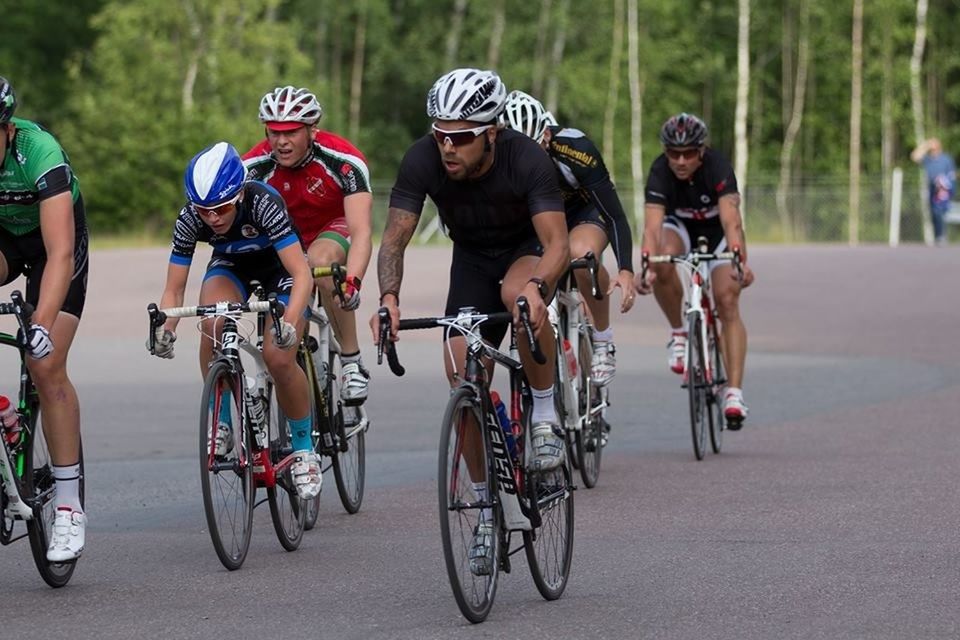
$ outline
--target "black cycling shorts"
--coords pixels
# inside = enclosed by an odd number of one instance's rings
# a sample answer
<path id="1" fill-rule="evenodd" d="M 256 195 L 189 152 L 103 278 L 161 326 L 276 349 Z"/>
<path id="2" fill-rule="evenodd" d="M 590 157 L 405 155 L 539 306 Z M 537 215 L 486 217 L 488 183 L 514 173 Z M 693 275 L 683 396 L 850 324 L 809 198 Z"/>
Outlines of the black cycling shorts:
<path id="1" fill-rule="evenodd" d="M 674 230 L 683 242 L 685 252 L 690 252 L 697 239 L 702 236 L 707 239 L 709 251 L 718 253 L 727 251 L 726 240 L 722 225 L 718 221 L 714 224 L 702 225 L 696 225 L 686 222 L 677 216 L 667 215 L 661 227 Z M 729 263 L 724 261 L 715 261 L 710 264 L 711 273 L 714 269 Z"/>
<path id="2" fill-rule="evenodd" d="M 474 307 L 479 313 L 493 313 L 507 311 L 501 299 L 501 291 L 502 281 L 512 264 L 522 257 L 527 255 L 540 256 L 544 253 L 538 239 L 534 237 L 517 247 L 494 256 L 469 251 L 454 243 L 452 262 L 450 268 L 450 283 L 444 315 L 455 315 L 462 307 Z M 482 324 L 480 330 L 482 337 L 493 346 L 498 348 L 508 328 L 507 324 L 493 325 Z"/>
<path id="3" fill-rule="evenodd" d="M 26 285 L 25 300 L 36 307 L 39 301 L 40 287 L 47 260 L 46 252 L 40 228 L 19 237 L 0 227 L 0 252 L 6 261 L 8 269 L 7 277 L 0 285 L 6 285 L 22 275 L 26 275 Z M 86 225 L 82 224 L 75 229 L 74 252 L 74 272 L 61 310 L 80 319 L 85 303 L 89 266 L 89 241 Z M 75 220 L 84 221 L 82 200 L 78 199 L 74 206 Z"/>
<path id="4" fill-rule="evenodd" d="M 248 255 L 240 254 L 213 254 L 208 264 L 203 280 L 218 276 L 227 277 L 236 285 L 244 301 L 248 300 L 254 290 L 253 281 L 259 282 L 267 294 L 276 293 L 279 300 L 287 304 L 293 284 L 293 279 L 286 270 L 274 252 L 263 251 Z"/>
<path id="5" fill-rule="evenodd" d="M 595 206 L 585 206 L 566 212 L 566 221 L 568 230 L 572 230 L 573 228 L 582 224 L 592 224 L 598 226 L 607 234 L 607 227 Z"/>

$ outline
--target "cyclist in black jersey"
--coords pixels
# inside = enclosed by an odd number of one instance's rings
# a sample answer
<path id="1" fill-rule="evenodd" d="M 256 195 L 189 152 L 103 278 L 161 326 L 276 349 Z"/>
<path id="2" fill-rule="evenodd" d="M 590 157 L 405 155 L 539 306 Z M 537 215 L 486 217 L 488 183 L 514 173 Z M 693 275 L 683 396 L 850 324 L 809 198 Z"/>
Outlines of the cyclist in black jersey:
<path id="1" fill-rule="evenodd" d="M 26 301 L 36 307 L 26 337 L 26 364 L 39 395 L 43 429 L 49 450 L 56 487 L 56 506 L 47 555 L 49 561 L 62 562 L 77 559 L 84 549 L 86 517 L 80 499 L 81 452 L 79 399 L 67 371 L 67 361 L 84 307 L 88 272 L 88 235 L 82 196 L 67 155 L 54 137 L 34 122 L 13 116 L 18 102 L 9 81 L 0 78 L 0 259 L 0 285 L 6 285 L 22 275 L 26 275 Z"/>
<path id="2" fill-rule="evenodd" d="M 305 312 L 312 292 L 313 278 L 282 198 L 273 188 L 261 182 L 246 179 L 247 172 L 237 150 L 226 142 L 219 142 L 203 150 L 190 161 L 184 179 L 188 202 L 181 210 L 175 223 L 171 255 L 160 306 L 164 308 L 182 306 L 190 268 L 197 242 L 206 241 L 214 248 L 200 290 L 200 305 L 224 301 L 246 301 L 252 293 L 251 282 L 257 280 L 268 293 L 274 292 L 286 304 L 280 334 L 264 341 L 263 359 L 274 380 L 278 401 L 289 424 L 295 459 L 291 472 L 301 499 L 310 499 L 319 493 L 322 480 L 319 461 L 313 450 L 309 397 L 305 374 L 296 362 L 296 348 L 306 324 Z M 172 359 L 178 318 L 171 318 L 156 331 L 154 355 Z M 216 321 L 205 319 L 200 344 L 200 373 L 205 374 L 212 356 Z M 223 402 L 216 442 L 218 455 L 225 455 L 233 445 L 228 403 Z"/>
<path id="3" fill-rule="evenodd" d="M 382 306 L 389 311 L 392 324 L 391 339 L 396 339 L 404 251 L 416 228 L 426 195 L 431 197 L 454 244 L 445 314 L 454 314 L 462 307 L 471 306 L 481 312 L 516 311 L 515 301 L 522 295 L 529 300 L 531 325 L 548 362 L 542 366 L 534 363 L 525 340 L 521 342 L 521 361 L 533 391 L 532 438 L 535 465 L 544 470 L 558 467 L 564 460 L 564 447 L 553 399 L 555 345 L 545 305 L 569 260 L 568 241 L 561 197 L 549 158 L 529 138 L 513 131 L 498 128 L 507 92 L 500 78 L 492 71 L 457 69 L 442 76 L 428 93 L 427 114 L 432 120 L 432 132 L 413 143 L 404 156 L 391 196 L 388 220 L 378 256 L 378 272 Z M 465 360 L 465 340 L 461 337 L 449 338 L 456 365 L 445 358 L 446 372 L 452 386 Z M 502 326 L 482 332 L 485 339 L 498 346 L 507 329 Z M 379 337 L 377 315 L 371 321 L 375 341 Z"/>
<path id="4" fill-rule="evenodd" d="M 598 275 L 600 286 L 606 293 L 602 300 L 583 296 L 593 321 L 594 351 L 591 372 L 593 381 L 600 386 L 608 385 L 615 373 L 615 350 L 610 322 L 609 297 L 617 287 L 621 289 L 621 313 L 629 311 L 634 301 L 631 229 L 609 173 L 595 144 L 579 130 L 556 125 L 553 117 L 538 100 L 522 91 L 513 91 L 508 96 L 504 114 L 505 125 L 529 136 L 543 147 L 554 162 L 564 200 L 572 258 L 579 258 L 589 252 L 600 258 L 609 241 L 618 264 L 618 276 L 613 282 L 601 263 Z M 581 270 L 575 273 L 581 291 L 590 290 L 589 274 Z"/>
<path id="5" fill-rule="evenodd" d="M 742 392 L 742 383 L 747 346 L 746 331 L 738 309 L 741 290 L 752 283 L 754 275 L 747 263 L 747 250 L 743 231 L 737 182 L 730 162 L 718 152 L 706 146 L 707 127 L 698 117 L 682 113 L 668 119 L 661 128 L 660 138 L 665 150 L 652 164 L 646 186 L 645 224 L 642 251 L 645 255 L 689 253 L 697 237 L 706 236 L 711 251 L 720 252 L 739 248 L 743 275 L 741 282 L 734 267 L 728 263 L 714 262 L 712 269 L 712 290 L 722 328 L 721 341 L 729 382 L 723 398 L 725 415 L 730 429 L 738 430 L 747 414 Z M 636 290 L 643 295 L 653 292 L 672 329 L 672 336 L 668 345 L 670 369 L 679 374 L 683 374 L 686 333 L 682 321 L 683 289 L 675 268 L 669 264 L 652 265 L 646 281 L 636 278 Z"/>

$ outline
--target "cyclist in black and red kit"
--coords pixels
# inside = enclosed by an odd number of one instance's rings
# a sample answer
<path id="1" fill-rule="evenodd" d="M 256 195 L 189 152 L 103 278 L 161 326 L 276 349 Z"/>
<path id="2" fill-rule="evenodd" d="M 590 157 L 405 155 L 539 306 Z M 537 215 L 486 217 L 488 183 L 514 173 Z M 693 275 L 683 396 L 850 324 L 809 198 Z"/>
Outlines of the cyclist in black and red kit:
<path id="1" fill-rule="evenodd" d="M 642 249 L 644 254 L 681 254 L 689 252 L 696 237 L 707 237 L 710 250 L 718 252 L 739 248 L 743 273 L 742 282 L 732 264 L 717 261 L 711 266 L 713 294 L 722 328 L 721 340 L 729 381 L 723 396 L 723 409 L 730 429 L 739 429 L 747 415 L 747 408 L 743 400 L 742 383 L 747 346 L 746 331 L 739 312 L 739 297 L 742 289 L 752 283 L 754 275 L 747 263 L 747 251 L 743 230 L 737 181 L 730 162 L 718 152 L 706 146 L 707 127 L 698 117 L 682 113 L 668 119 L 661 128 L 660 138 L 665 150 L 652 164 L 646 186 L 645 225 Z M 653 292 L 672 329 L 671 339 L 668 345 L 670 369 L 682 375 L 687 335 L 682 323 L 682 286 L 675 268 L 665 263 L 652 265 L 646 281 L 637 276 L 636 287 L 640 294 Z"/>
<path id="2" fill-rule="evenodd" d="M 607 271 L 601 264 L 598 276 L 600 285 L 607 294 L 600 301 L 588 295 L 584 297 L 593 321 L 594 350 L 591 373 L 594 384 L 606 386 L 615 375 L 615 350 L 610 322 L 609 297 L 618 286 L 622 291 L 621 312 L 625 313 L 632 307 L 634 299 L 631 229 L 609 173 L 595 144 L 582 132 L 576 129 L 558 126 L 552 116 L 537 99 L 521 91 L 513 91 L 508 96 L 504 116 L 507 126 L 532 138 L 545 149 L 555 164 L 560 187 L 564 197 L 567 224 L 569 232 L 571 257 L 578 258 L 590 251 L 599 258 L 610 241 L 618 266 L 618 276 L 612 281 Z M 583 292 L 590 288 L 589 275 L 583 271 L 576 271 L 578 285 Z"/>
<path id="3" fill-rule="evenodd" d="M 499 77 L 491 71 L 456 69 L 439 78 L 427 96 L 427 115 L 433 120 L 431 133 L 414 142 L 404 156 L 390 199 L 389 216 L 377 259 L 381 302 L 391 315 L 391 338 L 396 340 L 404 251 L 416 228 L 427 195 L 433 200 L 454 244 L 445 314 L 456 314 L 460 308 L 470 306 L 483 313 L 516 309 L 515 302 L 522 295 L 529 301 L 531 325 L 548 362 L 540 366 L 533 361 L 526 340 L 520 342 L 521 359 L 533 394 L 531 441 L 535 468 L 548 471 L 564 462 L 564 444 L 553 399 L 555 344 L 545 304 L 569 261 L 568 239 L 562 200 L 551 161 L 529 137 L 497 126 L 508 93 Z M 466 346 L 463 337 L 449 338 L 455 364 L 445 357 L 446 373 L 451 385 L 456 383 L 456 369 L 463 370 Z M 493 533 L 491 523 L 481 522 L 474 537 L 474 555 L 486 558 Z M 501 325 L 481 332 L 488 342 L 499 346 L 507 328 Z M 379 321 L 376 315 L 371 321 L 375 341 L 379 336 Z"/>

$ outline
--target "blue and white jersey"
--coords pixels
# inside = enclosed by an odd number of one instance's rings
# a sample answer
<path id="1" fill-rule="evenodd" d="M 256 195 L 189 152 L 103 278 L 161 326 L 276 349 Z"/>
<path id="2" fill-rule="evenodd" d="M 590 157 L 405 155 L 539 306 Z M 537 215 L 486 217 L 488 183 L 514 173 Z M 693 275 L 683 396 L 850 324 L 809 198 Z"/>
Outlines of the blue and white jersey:
<path id="1" fill-rule="evenodd" d="M 242 200 L 237 203 L 237 214 L 231 227 L 224 235 L 216 234 L 201 218 L 191 203 L 187 203 L 179 212 L 174 229 L 170 261 L 175 264 L 190 265 L 198 242 L 206 242 L 212 246 L 214 255 L 230 255 L 236 257 L 260 257 L 266 252 L 273 254 L 291 244 L 299 243 L 299 239 L 292 225 L 283 200 L 277 191 L 265 183 L 252 180 L 244 184 Z"/>

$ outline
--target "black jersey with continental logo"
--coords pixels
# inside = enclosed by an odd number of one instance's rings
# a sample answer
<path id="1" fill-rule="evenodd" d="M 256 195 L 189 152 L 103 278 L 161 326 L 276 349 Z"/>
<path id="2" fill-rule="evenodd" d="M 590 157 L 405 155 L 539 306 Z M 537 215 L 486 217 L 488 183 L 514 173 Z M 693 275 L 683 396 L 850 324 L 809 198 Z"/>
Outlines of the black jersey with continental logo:
<path id="1" fill-rule="evenodd" d="M 390 207 L 421 214 L 426 195 L 436 204 L 440 218 L 453 241 L 464 248 L 496 255 L 513 249 L 536 236 L 532 221 L 534 215 L 547 211 L 563 211 L 563 203 L 552 164 L 547 156 L 531 138 L 512 130 L 501 130 L 498 134 L 494 148 L 495 157 L 492 167 L 480 178 L 468 180 L 453 180 L 448 177 L 442 163 L 440 151 L 432 135 L 427 135 L 413 143 L 404 156 L 390 199 Z"/>
<path id="2" fill-rule="evenodd" d="M 718 203 L 721 196 L 738 192 L 738 186 L 731 163 L 721 154 L 713 149 L 707 148 L 704 152 L 702 164 L 688 180 L 679 180 L 670 168 L 666 156 L 662 154 L 653 162 L 647 182 L 645 199 L 648 204 L 664 205 L 667 215 L 673 215 L 689 226 L 703 226 L 720 225 Z"/>
<path id="3" fill-rule="evenodd" d="M 551 138 L 547 150 L 556 167 L 567 213 L 577 212 L 589 207 L 595 207 L 605 223 L 608 236 L 620 269 L 632 271 L 632 232 L 608 170 L 596 145 L 580 130 L 568 127 L 550 126 Z"/>
<path id="4" fill-rule="evenodd" d="M 243 197 L 237 206 L 237 214 L 231 228 L 223 235 L 217 234 L 204 222 L 191 204 L 186 204 L 179 213 L 174 228 L 172 248 L 170 261 L 176 264 L 187 265 L 191 264 L 197 242 L 206 242 L 212 246 L 214 254 L 229 254 L 237 256 L 260 255 L 265 251 L 276 252 L 291 244 L 299 242 L 279 193 L 267 184 L 252 180 L 245 183 Z"/>

